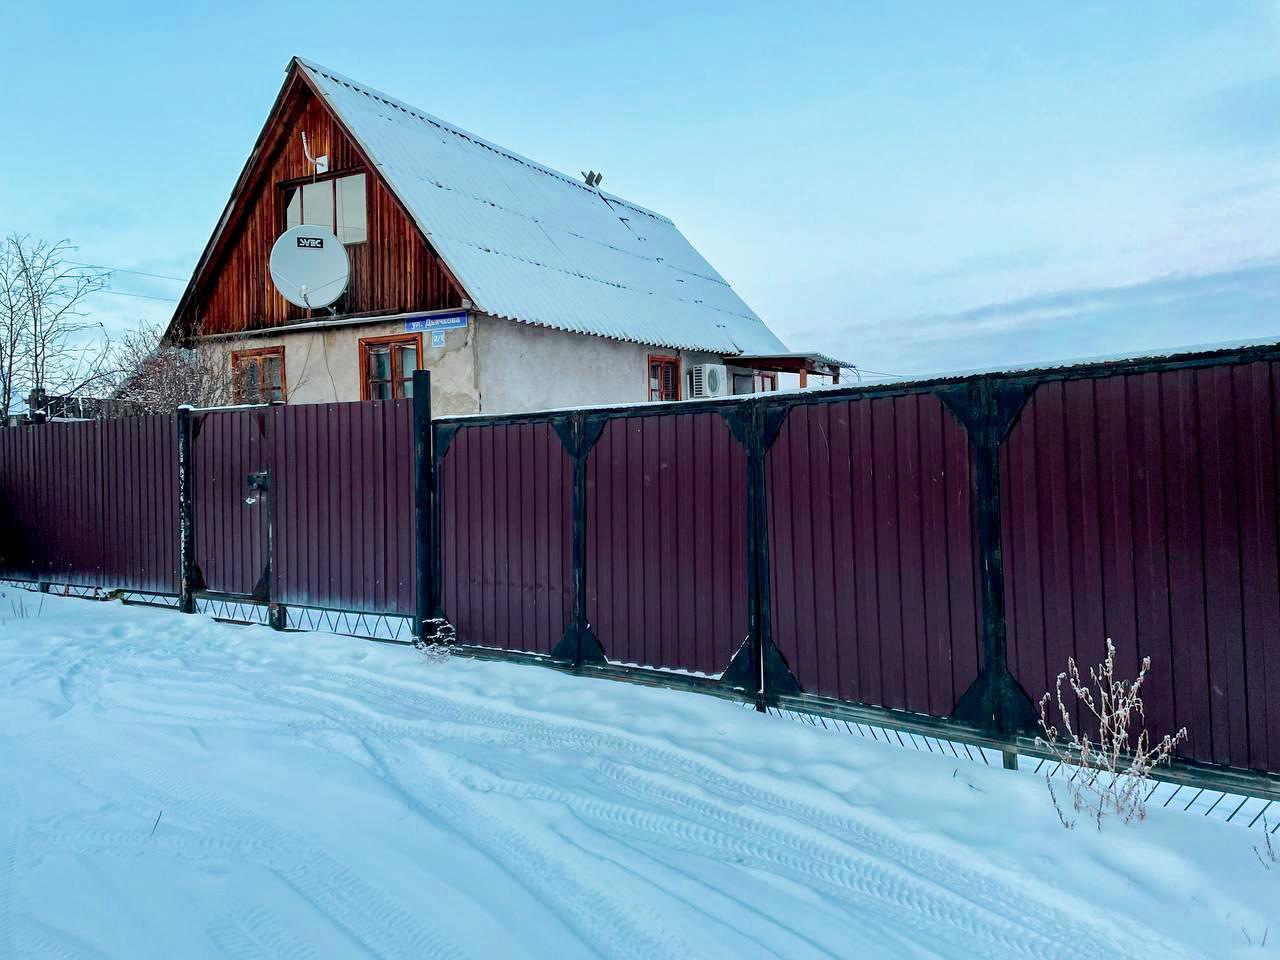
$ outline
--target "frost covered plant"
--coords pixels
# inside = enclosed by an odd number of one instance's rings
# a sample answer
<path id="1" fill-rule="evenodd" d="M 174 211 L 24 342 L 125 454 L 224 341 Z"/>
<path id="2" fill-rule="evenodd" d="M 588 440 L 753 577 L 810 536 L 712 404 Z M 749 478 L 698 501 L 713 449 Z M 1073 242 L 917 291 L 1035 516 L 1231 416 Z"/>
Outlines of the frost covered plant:
<path id="1" fill-rule="evenodd" d="M 1103 664 L 1089 668 L 1087 683 L 1073 657 L 1069 658 L 1067 671 L 1058 675 L 1053 693 L 1046 693 L 1040 702 L 1040 720 L 1043 737 L 1037 737 L 1037 744 L 1051 753 L 1061 766 L 1074 767 L 1067 784 L 1074 810 L 1092 817 L 1100 830 L 1104 816 L 1114 813 L 1126 822 L 1145 817 L 1146 783 L 1154 766 L 1168 762 L 1175 749 L 1189 737 L 1185 727 L 1154 742 L 1146 726 L 1141 690 L 1151 665 L 1150 657 L 1144 657 L 1136 678 L 1129 680 L 1115 676 L 1115 646 L 1108 638 Z M 1064 683 L 1087 715 L 1091 716 L 1097 728 L 1096 739 L 1072 726 L 1072 710 L 1064 700 Z M 1050 772 L 1046 774 L 1047 785 L 1060 819 L 1068 829 L 1075 824 L 1064 813 Z M 1059 719 L 1055 723 L 1049 715 L 1055 707 Z"/>
<path id="2" fill-rule="evenodd" d="M 414 647 L 424 653 L 430 663 L 437 664 L 446 662 L 451 657 L 451 647 L 447 644 L 439 643 L 419 638 L 414 640 Z"/>

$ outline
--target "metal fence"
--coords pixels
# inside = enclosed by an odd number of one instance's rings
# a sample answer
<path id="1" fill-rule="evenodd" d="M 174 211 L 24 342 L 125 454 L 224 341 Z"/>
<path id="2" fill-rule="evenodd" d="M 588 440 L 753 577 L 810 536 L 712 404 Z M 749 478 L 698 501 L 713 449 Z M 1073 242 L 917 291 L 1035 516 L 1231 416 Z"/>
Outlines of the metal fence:
<path id="1" fill-rule="evenodd" d="M 0 576 L 140 594 L 177 595 L 178 503 L 177 435 L 173 416 L 143 417 L 0 429 Z"/>
<path id="2" fill-rule="evenodd" d="M 8 515 L 0 575 L 178 592 L 183 607 L 285 628 L 323 628 L 386 639 L 443 639 L 480 655 L 532 660 L 604 676 L 685 687 L 752 702 L 1032 753 L 1037 701 L 1071 657 L 1096 664 L 1110 636 L 1129 675 L 1148 654 L 1147 723 L 1162 731 L 1185 725 L 1191 733 L 1173 775 L 1274 794 L 1280 767 L 1279 345 L 1169 357 L 812 392 L 494 417 L 430 418 L 428 374 L 420 372 L 410 401 L 181 412 L 176 420 L 149 419 L 156 436 L 145 464 L 132 451 L 143 428 L 105 423 L 0 431 L 0 492 Z"/>

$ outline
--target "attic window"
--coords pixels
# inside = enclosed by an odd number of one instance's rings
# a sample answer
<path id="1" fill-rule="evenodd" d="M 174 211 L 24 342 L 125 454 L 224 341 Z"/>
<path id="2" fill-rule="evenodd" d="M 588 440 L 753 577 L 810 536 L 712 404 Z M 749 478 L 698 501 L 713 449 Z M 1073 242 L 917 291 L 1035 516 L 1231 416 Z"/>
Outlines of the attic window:
<path id="1" fill-rule="evenodd" d="M 367 191 L 366 174 L 359 173 L 308 182 L 286 188 L 285 230 L 304 224 L 322 226 L 333 231 L 343 244 L 350 245 L 367 242 Z"/>

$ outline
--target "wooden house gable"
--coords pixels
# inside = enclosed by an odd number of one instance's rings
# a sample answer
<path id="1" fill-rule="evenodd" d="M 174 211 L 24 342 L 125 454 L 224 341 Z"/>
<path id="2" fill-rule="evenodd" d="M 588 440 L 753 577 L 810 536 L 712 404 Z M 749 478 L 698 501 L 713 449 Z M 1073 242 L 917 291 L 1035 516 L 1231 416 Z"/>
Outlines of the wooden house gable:
<path id="1" fill-rule="evenodd" d="M 279 327 L 311 318 L 370 316 L 459 307 L 465 295 L 385 182 L 295 61 L 222 217 L 199 262 L 169 328 L 169 339 L 186 342 L 205 336 Z M 274 288 L 267 266 L 272 245 L 286 226 L 286 209 L 292 190 L 308 182 L 316 182 L 364 173 L 366 240 L 346 244 L 351 269 L 348 287 L 332 309 L 311 312 L 288 303 Z M 307 155 L 327 158 L 328 173 L 318 174 Z"/>

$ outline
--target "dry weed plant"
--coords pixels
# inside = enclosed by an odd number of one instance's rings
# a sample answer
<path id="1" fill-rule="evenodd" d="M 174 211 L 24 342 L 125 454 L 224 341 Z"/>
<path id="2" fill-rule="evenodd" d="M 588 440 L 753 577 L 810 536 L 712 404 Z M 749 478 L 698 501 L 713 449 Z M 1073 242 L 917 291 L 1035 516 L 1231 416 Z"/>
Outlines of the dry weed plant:
<path id="1" fill-rule="evenodd" d="M 1151 665 L 1150 657 L 1144 657 L 1135 680 L 1116 677 L 1116 647 L 1108 638 L 1104 662 L 1089 668 L 1087 682 L 1073 658 L 1069 658 L 1067 671 L 1058 675 L 1053 693 L 1046 693 L 1040 702 L 1040 720 L 1043 736 L 1037 736 L 1037 744 L 1050 752 L 1060 765 L 1046 774 L 1047 785 L 1056 810 L 1065 828 L 1073 827 L 1075 821 L 1067 818 L 1054 786 L 1053 775 L 1057 768 L 1071 769 L 1067 784 L 1074 812 L 1092 817 L 1100 831 L 1105 815 L 1116 815 L 1126 822 L 1145 817 L 1146 784 L 1154 767 L 1168 762 L 1175 749 L 1189 737 L 1185 727 L 1153 742 L 1153 735 L 1146 729 L 1142 688 Z M 1084 710 L 1097 724 L 1097 739 L 1072 725 L 1072 710 L 1064 701 L 1064 683 Z M 1054 706 L 1059 717 L 1056 723 L 1049 716 Z"/>

